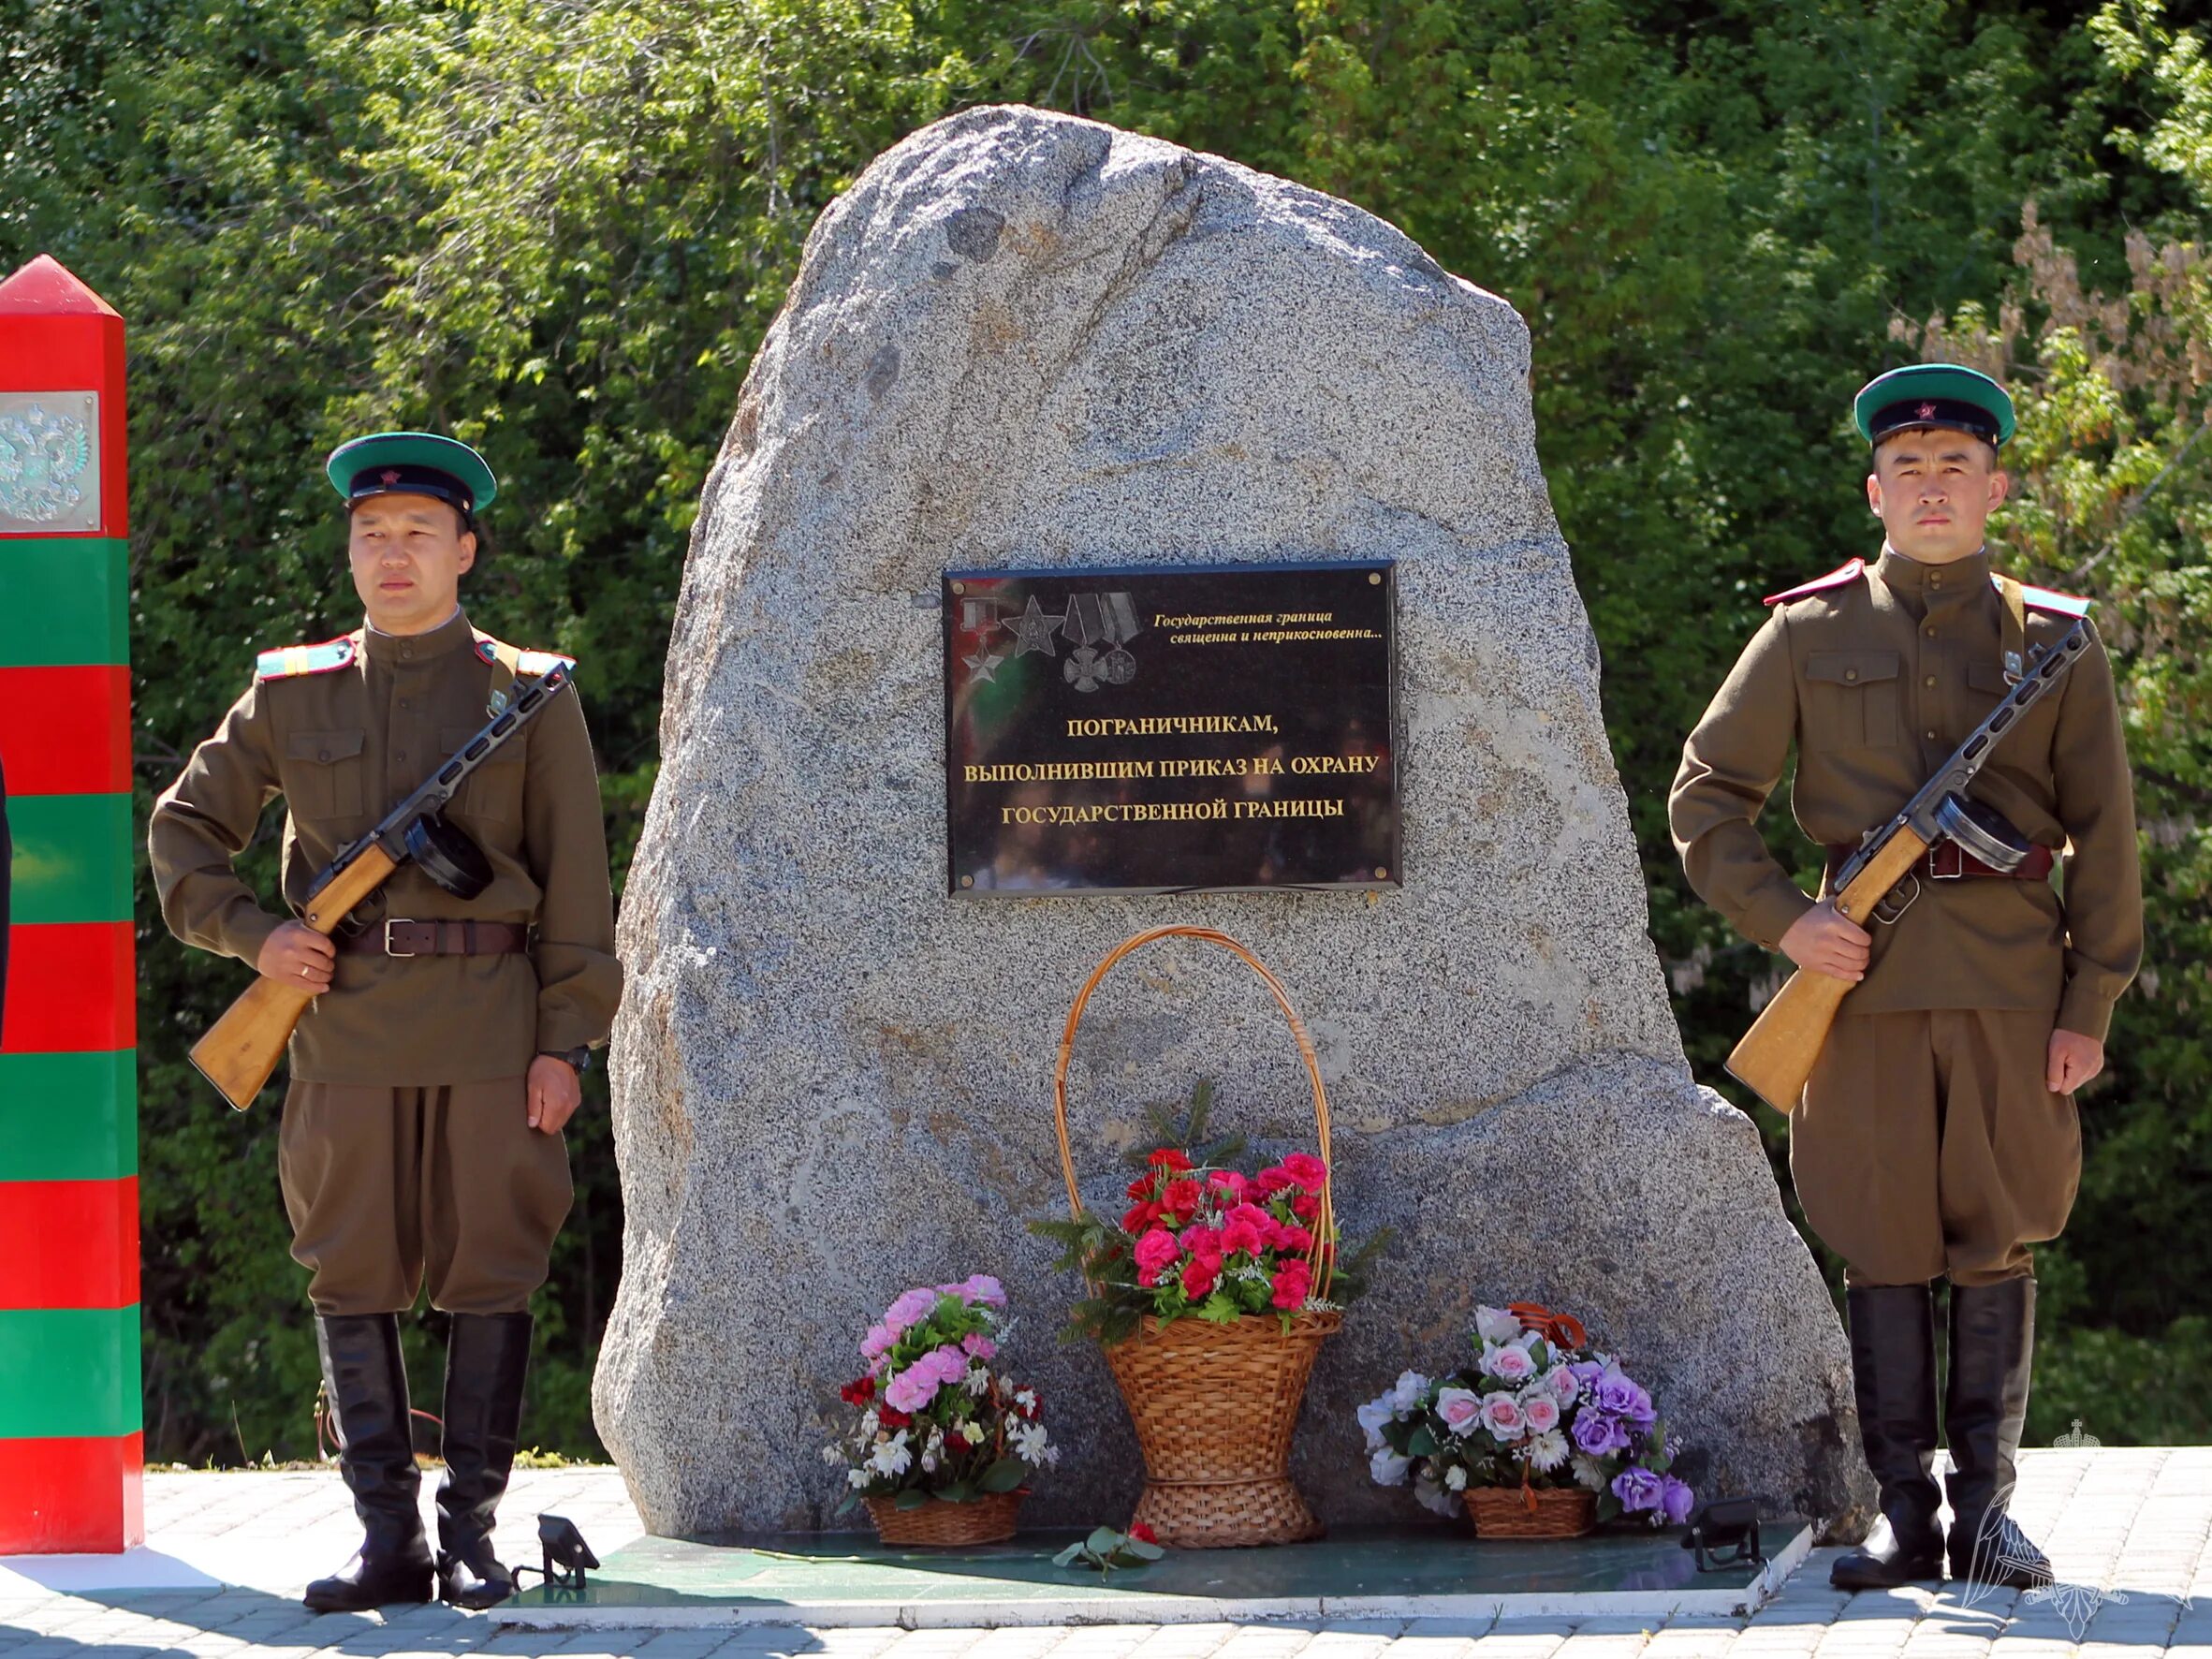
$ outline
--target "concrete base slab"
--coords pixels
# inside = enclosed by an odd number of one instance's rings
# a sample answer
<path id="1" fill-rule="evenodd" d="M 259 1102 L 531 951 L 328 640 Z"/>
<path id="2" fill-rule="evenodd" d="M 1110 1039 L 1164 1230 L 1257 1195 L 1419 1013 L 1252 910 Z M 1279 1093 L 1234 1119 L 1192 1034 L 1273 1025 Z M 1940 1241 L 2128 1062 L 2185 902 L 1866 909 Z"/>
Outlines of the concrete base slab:
<path id="1" fill-rule="evenodd" d="M 1677 1533 L 1598 1534 L 1573 1540 L 1477 1540 L 1445 1530 L 1348 1529 L 1320 1543 L 1269 1549 L 1172 1551 L 1159 1563 L 1102 1577 L 1086 1567 L 1054 1567 L 1050 1557 L 1079 1534 L 1043 1533 L 964 1552 L 888 1549 L 858 1536 L 696 1541 L 645 1537 L 612 1552 L 580 1591 L 535 1585 L 496 1611 L 501 1623 L 534 1628 L 668 1628 L 762 1624 L 916 1629 L 1077 1624 L 1161 1624 L 1371 1619 L 1472 1622 L 1545 1617 L 1663 1619 L 1679 1614 L 1750 1615 L 1765 1603 L 1811 1549 L 1812 1528 L 1794 1519 L 1762 1528 L 1764 1560 L 1701 1574 Z"/>

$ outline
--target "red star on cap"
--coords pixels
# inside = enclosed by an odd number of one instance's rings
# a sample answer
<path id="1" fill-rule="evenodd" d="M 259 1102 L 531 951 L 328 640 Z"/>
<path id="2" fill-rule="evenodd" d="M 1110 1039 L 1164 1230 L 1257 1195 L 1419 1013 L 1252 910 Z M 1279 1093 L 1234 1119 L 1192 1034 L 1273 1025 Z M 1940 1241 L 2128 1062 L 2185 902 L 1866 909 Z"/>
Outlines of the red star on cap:
<path id="1" fill-rule="evenodd" d="M 401 477 L 401 473 L 395 469 L 387 469 L 380 474 L 381 480 L 387 487 L 397 484 Z M 1924 408 L 1924 413 L 1932 413 L 1932 408 Z"/>
<path id="2" fill-rule="evenodd" d="M 1938 415 L 1935 404 L 1931 402 L 1924 402 L 1918 405 L 1917 412 L 1919 418 L 1925 420 L 1931 420 Z M 388 483 L 395 475 L 387 475 L 387 480 Z"/>

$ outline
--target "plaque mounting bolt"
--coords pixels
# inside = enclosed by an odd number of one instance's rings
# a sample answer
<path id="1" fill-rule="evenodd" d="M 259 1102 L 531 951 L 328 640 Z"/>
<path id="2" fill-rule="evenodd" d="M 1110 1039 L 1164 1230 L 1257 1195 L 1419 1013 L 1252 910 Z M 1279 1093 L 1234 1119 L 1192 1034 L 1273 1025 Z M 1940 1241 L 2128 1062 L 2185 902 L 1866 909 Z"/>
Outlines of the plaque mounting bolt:
<path id="1" fill-rule="evenodd" d="M 974 877 L 971 874 L 965 874 L 960 877 L 960 886 L 964 888 L 973 888 Z"/>
<path id="2" fill-rule="evenodd" d="M 955 581 L 950 584 L 952 595 L 960 595 L 965 593 L 965 583 L 960 581 Z"/>
<path id="3" fill-rule="evenodd" d="M 1368 580 L 1371 585 L 1381 585 L 1383 578 L 1380 572 L 1370 572 Z"/>
<path id="4" fill-rule="evenodd" d="M 1380 881 L 1388 879 L 1388 871 L 1386 867 L 1376 867 L 1374 872 L 1375 879 Z"/>

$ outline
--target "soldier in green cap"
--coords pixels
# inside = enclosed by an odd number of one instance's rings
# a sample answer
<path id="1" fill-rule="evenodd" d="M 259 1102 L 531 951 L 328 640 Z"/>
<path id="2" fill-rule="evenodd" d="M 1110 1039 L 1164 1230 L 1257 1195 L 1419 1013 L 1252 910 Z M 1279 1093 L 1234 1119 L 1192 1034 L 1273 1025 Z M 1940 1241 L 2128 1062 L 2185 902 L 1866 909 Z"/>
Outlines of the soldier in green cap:
<path id="1" fill-rule="evenodd" d="M 1918 897 L 1890 924 L 1865 931 L 1837 913 L 1828 892 L 1865 833 L 1890 820 L 2038 657 L 2088 610 L 2088 601 L 2025 586 L 1992 570 L 1983 527 L 2010 487 L 1998 457 L 2015 422 L 2010 397 L 1989 377 L 1956 365 L 1918 364 L 1879 375 L 1855 399 L 1855 424 L 1872 450 L 1866 499 L 1886 533 L 1879 554 L 1767 598 L 1770 613 L 1690 737 L 1670 798 L 1671 831 L 1692 886 L 1747 936 L 1809 970 L 1853 983 L 1790 1123 L 1792 1177 L 1809 1225 L 1843 1259 L 1856 1402 L 1865 1453 L 1880 1486 L 1882 1522 L 1831 1570 L 1838 1587 L 1886 1587 L 1951 1575 L 2023 1588 L 2051 1582 L 2050 1564 L 2006 1514 L 2029 1387 L 2035 1285 L 2029 1245 L 2059 1234 L 2077 1192 L 2082 1145 L 2073 1092 L 2100 1072 L 2112 1007 L 2139 963 L 2143 926 L 2131 780 L 2110 666 L 2095 637 L 2064 680 L 2006 733 L 1971 789 L 2031 846 L 2018 867 L 2001 871 L 1946 840 L 1925 856 Z M 1801 830 L 1828 851 L 1821 898 L 1809 897 L 1769 853 L 1755 824 L 1795 743 L 1793 809 Z M 1948 1277 L 1949 1373 L 1941 1408 L 1953 1520 L 1946 1539 L 1932 1469 L 1939 1438 L 1933 1279 Z"/>
<path id="2" fill-rule="evenodd" d="M 471 626 L 457 595 L 477 553 L 476 514 L 495 494 L 492 474 L 472 448 L 433 434 L 392 432 L 344 444 L 326 468 L 347 508 L 350 574 L 365 612 L 363 625 L 336 639 L 261 653 L 253 683 L 154 805 L 150 859 L 167 923 L 180 939 L 319 993 L 293 1033 L 278 1161 L 296 1258 L 308 1269 L 324 1381 L 364 1539 L 352 1562 L 306 1590 L 310 1608 L 345 1611 L 431 1596 L 484 1608 L 512 1593 L 512 1579 L 491 1548 L 494 1517 L 515 1454 L 533 1321 L 527 1310 L 572 1198 L 563 1127 L 580 1101 L 579 1076 L 608 1032 L 621 991 L 606 838 L 591 744 L 578 698 L 563 695 L 464 782 L 447 815 L 482 851 L 491 877 L 467 900 L 410 861 L 385 884 L 382 919 L 335 939 L 266 909 L 232 869 L 272 794 L 285 797 L 282 896 L 297 912 L 315 874 L 487 723 L 511 685 L 566 659 L 509 647 Z M 432 1306 L 450 1314 L 435 1562 L 423 1529 L 398 1323 L 426 1284 Z"/>

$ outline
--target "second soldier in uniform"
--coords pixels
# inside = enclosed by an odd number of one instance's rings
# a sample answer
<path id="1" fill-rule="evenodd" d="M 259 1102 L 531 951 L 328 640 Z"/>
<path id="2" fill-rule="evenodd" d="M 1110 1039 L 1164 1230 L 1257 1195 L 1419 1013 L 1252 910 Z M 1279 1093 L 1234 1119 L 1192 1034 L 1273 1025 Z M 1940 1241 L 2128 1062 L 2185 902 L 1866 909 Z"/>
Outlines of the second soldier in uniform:
<path id="1" fill-rule="evenodd" d="M 384 433 L 342 447 L 326 468 L 345 505 L 351 576 L 366 619 L 343 639 L 263 653 L 252 683 L 154 808 L 150 856 L 166 921 L 181 939 L 319 993 L 294 1031 L 280 1138 L 280 1176 L 297 1257 L 310 1271 L 319 1354 L 364 1543 L 351 1563 L 307 1589 L 308 1606 L 333 1611 L 430 1597 L 488 1607 L 512 1589 L 490 1539 L 515 1451 L 532 1323 L 527 1308 L 572 1197 L 563 1127 L 580 1100 L 579 1076 L 608 1034 L 620 993 L 607 845 L 591 744 L 576 696 L 561 695 L 464 783 L 448 815 L 489 860 L 490 882 L 463 900 L 406 862 L 382 888 L 382 919 L 338 941 L 269 910 L 231 870 L 272 796 L 284 796 L 283 898 L 298 910 L 315 874 L 487 722 L 506 688 L 556 660 L 505 646 L 470 626 L 457 587 L 476 558 L 476 512 L 493 498 L 492 475 L 472 448 L 430 433 Z M 426 1283 L 432 1306 L 450 1314 L 435 1558 L 424 1538 L 398 1323 Z"/>
<path id="2" fill-rule="evenodd" d="M 2018 869 L 2003 874 L 1946 841 L 1926 855 L 1911 905 L 1870 934 L 1803 891 L 1769 853 L 1754 823 L 1795 746 L 1795 817 L 1826 854 L 1830 880 L 1866 833 L 1886 823 L 2003 697 L 2009 685 L 2087 609 L 2086 602 L 2021 586 L 1992 572 L 1983 525 L 2009 489 L 1997 455 L 2014 426 L 2011 401 L 1996 383 L 1966 368 L 1925 363 L 1879 376 L 1855 400 L 1855 420 L 1872 453 L 1867 500 L 1886 532 L 1880 553 L 1769 599 L 1770 613 L 1688 741 L 1670 800 L 1671 829 L 1692 886 L 1747 936 L 1812 971 L 1854 982 L 1790 1122 L 1791 1173 L 1809 1226 L 1843 1258 L 1856 1401 L 1866 1455 L 1880 1486 L 1883 1524 L 1831 1571 L 1840 1587 L 1890 1586 L 1951 1574 L 2025 1587 L 2050 1582 L 2049 1563 L 2006 1515 L 2030 1382 L 2035 1285 L 2029 1244 L 2059 1234 L 2077 1192 L 2082 1147 L 2073 1092 L 2100 1072 L 2112 1006 L 2137 968 L 2143 928 L 2131 783 L 2110 666 L 2095 638 L 2060 684 L 2005 734 L 1973 785 L 1973 799 L 2005 817 L 2033 849 Z M 1932 1468 L 1939 1439 L 1933 1280 L 1949 1278 L 1949 1372 L 1940 1431 L 1952 1457 L 1947 1538 Z"/>

